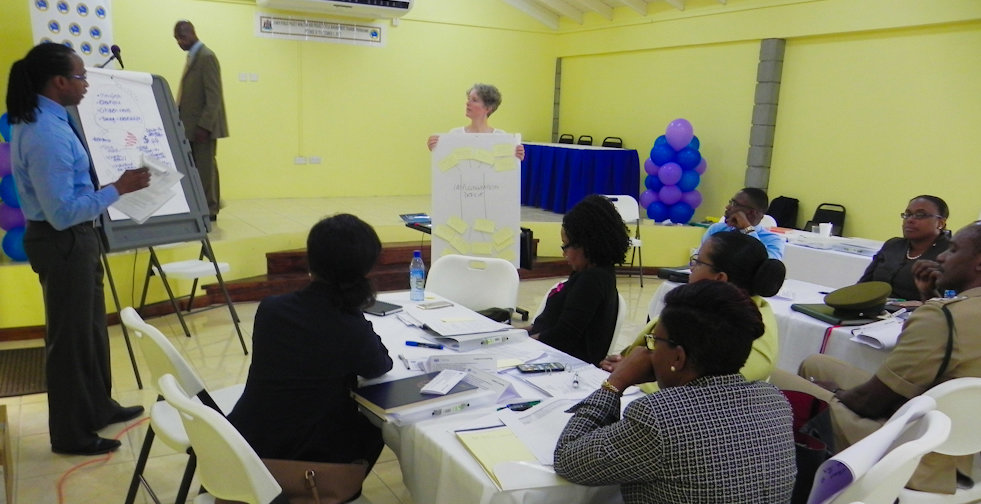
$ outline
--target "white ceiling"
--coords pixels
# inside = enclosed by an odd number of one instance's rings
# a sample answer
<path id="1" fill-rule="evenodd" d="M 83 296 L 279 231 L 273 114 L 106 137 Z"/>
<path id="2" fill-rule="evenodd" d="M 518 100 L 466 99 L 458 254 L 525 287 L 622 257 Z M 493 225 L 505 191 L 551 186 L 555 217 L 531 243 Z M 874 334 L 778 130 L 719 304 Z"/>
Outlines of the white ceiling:
<path id="1" fill-rule="evenodd" d="M 680 11 L 684 11 L 687 0 L 502 0 L 524 12 L 549 28 L 558 29 L 559 25 L 559 19 L 563 18 L 581 24 L 585 13 L 591 12 L 610 20 L 614 19 L 616 9 L 620 7 L 626 7 L 643 16 L 648 16 L 648 4 L 662 2 Z M 721 4 L 726 4 L 727 0 L 716 0 Z"/>

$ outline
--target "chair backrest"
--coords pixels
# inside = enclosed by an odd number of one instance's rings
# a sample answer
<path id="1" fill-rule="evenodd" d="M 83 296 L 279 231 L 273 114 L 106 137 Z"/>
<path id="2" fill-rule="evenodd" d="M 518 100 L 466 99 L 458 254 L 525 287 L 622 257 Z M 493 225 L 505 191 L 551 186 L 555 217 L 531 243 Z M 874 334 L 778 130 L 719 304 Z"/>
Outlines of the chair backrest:
<path id="1" fill-rule="evenodd" d="M 544 311 L 549 295 L 560 283 L 564 282 L 564 280 L 555 283 L 547 290 L 545 296 L 543 296 L 538 307 L 536 311 L 532 317 L 532 321 L 540 315 Z"/>
<path id="2" fill-rule="evenodd" d="M 567 144 L 573 144 L 575 139 L 574 135 L 570 134 L 563 134 L 559 136 L 558 143 Z"/>
<path id="3" fill-rule="evenodd" d="M 582 135 L 577 139 L 577 144 L 584 145 L 592 145 L 593 141 L 593 138 L 589 135 Z"/>
<path id="4" fill-rule="evenodd" d="M 811 220 L 805 226 L 805 230 L 809 230 L 812 225 L 823 223 L 832 223 L 832 235 L 837 236 L 842 235 L 846 212 L 845 207 L 839 204 L 829 203 L 822 203 L 817 207 Z"/>
<path id="5" fill-rule="evenodd" d="M 768 230 L 772 228 L 777 226 L 777 222 L 772 216 L 768 215 L 764 215 L 761 220 L 760 224 L 763 228 Z"/>
<path id="6" fill-rule="evenodd" d="M 639 205 L 637 200 L 633 197 L 629 195 L 603 195 L 609 199 L 618 212 L 625 223 L 630 224 L 637 224 L 640 218 Z"/>
<path id="7" fill-rule="evenodd" d="M 602 147 L 611 147 L 622 148 L 623 142 L 620 137 L 611 136 L 609 137 L 605 137 L 602 143 Z"/>
<path id="8" fill-rule="evenodd" d="M 148 382 L 155 385 L 163 375 L 168 374 L 175 376 L 183 389 L 192 395 L 198 395 L 206 389 L 204 383 L 190 365 L 168 339 L 156 328 L 143 320 L 133 307 L 126 307 L 119 312 L 122 323 L 135 335 L 151 374 L 151 378 Z"/>
<path id="9" fill-rule="evenodd" d="M 969 377 L 962 377 L 944 382 L 926 391 L 924 395 L 932 398 L 936 401 L 937 409 L 950 417 L 952 424 L 950 435 L 946 442 L 933 451 L 954 456 L 969 455 L 981 452 L 981 431 L 977 427 L 977 420 L 981 415 L 981 403 L 978 399 L 981 395 L 981 378 Z"/>
<path id="10" fill-rule="evenodd" d="M 517 305 L 519 285 L 519 275 L 514 265 L 507 260 L 496 258 L 488 258 L 458 255 L 446 255 L 436 260 L 431 267 L 426 284 L 426 289 L 473 310 L 481 310 L 489 308 L 497 308 L 514 309 Z"/>
<path id="11" fill-rule="evenodd" d="M 891 504 L 895 502 L 915 470 L 923 456 L 932 451 L 947 439 L 951 431 L 951 419 L 942 412 L 934 410 L 908 422 L 892 443 L 888 445 L 888 451 L 865 472 L 838 494 L 826 502 L 834 504 L 847 504 L 858 501 L 868 504 Z M 843 451 L 840 455 L 844 455 L 850 450 L 855 449 L 860 450 L 864 448 L 856 444 Z"/>
<path id="12" fill-rule="evenodd" d="M 181 387 L 174 375 L 164 374 L 158 381 L 158 387 L 167 402 L 177 409 L 197 459 L 197 472 L 202 486 L 213 496 L 228 500 L 253 504 L 288 503 L 281 487 L 249 444 L 223 415 L 204 405 L 193 401 Z"/>
<path id="13" fill-rule="evenodd" d="M 615 353 L 618 349 L 618 340 L 625 318 L 627 310 L 627 306 L 625 298 L 618 291 L 618 309 L 613 336 L 610 346 L 607 352 L 607 354 Z"/>
<path id="14" fill-rule="evenodd" d="M 783 196 L 778 196 L 771 201 L 766 214 L 773 217 L 779 227 L 794 229 L 797 227 L 797 222 L 799 206 L 799 199 Z"/>

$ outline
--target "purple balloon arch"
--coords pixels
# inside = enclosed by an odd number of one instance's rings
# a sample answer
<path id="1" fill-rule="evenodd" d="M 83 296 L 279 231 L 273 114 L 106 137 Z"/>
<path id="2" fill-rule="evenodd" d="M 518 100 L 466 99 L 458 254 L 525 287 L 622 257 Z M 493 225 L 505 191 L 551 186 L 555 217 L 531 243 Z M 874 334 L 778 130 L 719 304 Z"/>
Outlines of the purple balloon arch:
<path id="1" fill-rule="evenodd" d="M 647 211 L 648 217 L 657 222 L 670 221 L 677 224 L 686 224 L 691 220 L 697 207 L 702 203 L 702 195 L 697 189 L 703 175 L 707 169 L 707 160 L 699 153 L 700 143 L 689 121 L 679 118 L 670 122 L 666 128 L 665 134 L 658 137 L 653 144 L 649 158 L 643 162 L 646 174 L 645 183 L 646 190 L 640 195 L 639 202 Z"/>

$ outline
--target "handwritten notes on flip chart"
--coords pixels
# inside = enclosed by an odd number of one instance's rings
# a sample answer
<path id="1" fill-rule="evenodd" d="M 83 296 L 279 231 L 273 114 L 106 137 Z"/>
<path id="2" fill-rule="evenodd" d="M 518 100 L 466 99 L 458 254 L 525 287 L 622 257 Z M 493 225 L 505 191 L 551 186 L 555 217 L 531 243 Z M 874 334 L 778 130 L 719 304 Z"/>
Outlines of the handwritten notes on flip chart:
<path id="1" fill-rule="evenodd" d="M 161 169 L 177 173 L 175 163 L 152 88 L 152 75 L 145 73 L 87 68 L 88 92 L 77 108 L 98 178 L 102 186 L 116 181 L 125 170 L 141 167 L 143 156 L 153 160 L 158 173 Z M 181 184 L 173 183 L 161 194 L 152 194 L 139 191 L 127 195 L 131 209 L 134 198 L 152 197 L 166 201 L 138 202 L 141 208 L 156 208 L 151 215 L 170 215 L 190 212 Z M 150 216 L 129 216 L 114 205 L 108 209 L 111 220 L 119 220 L 133 217 L 140 221 Z"/>
<path id="2" fill-rule="evenodd" d="M 513 238 L 519 235 L 520 221 L 520 163 L 514 154 L 516 145 L 520 143 L 520 135 L 496 133 L 492 134 L 442 134 L 432 156 L 432 197 L 433 251 L 434 257 L 450 254 L 459 254 L 502 258 L 518 265 L 518 241 Z"/>

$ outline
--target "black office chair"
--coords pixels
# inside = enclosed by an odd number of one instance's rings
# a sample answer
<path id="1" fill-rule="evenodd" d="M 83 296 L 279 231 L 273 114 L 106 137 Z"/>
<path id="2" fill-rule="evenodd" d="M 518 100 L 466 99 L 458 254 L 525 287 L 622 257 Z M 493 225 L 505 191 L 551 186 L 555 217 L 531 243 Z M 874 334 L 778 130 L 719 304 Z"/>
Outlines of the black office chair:
<path id="1" fill-rule="evenodd" d="M 779 227 L 792 229 L 796 229 L 797 223 L 799 203 L 799 199 L 783 196 L 779 196 L 771 200 L 767 214 L 773 217 Z"/>
<path id="2" fill-rule="evenodd" d="M 620 137 L 611 136 L 603 139 L 602 145 L 603 147 L 607 147 L 622 148 L 623 142 Z"/>
<path id="3" fill-rule="evenodd" d="M 582 145 L 592 145 L 593 143 L 593 138 L 589 135 L 581 135 L 578 139 L 577 144 Z"/>
<path id="4" fill-rule="evenodd" d="M 563 134 L 559 136 L 558 143 L 565 144 L 573 144 L 574 142 L 574 136 L 570 134 Z"/>
<path id="5" fill-rule="evenodd" d="M 822 203 L 817 207 L 811 220 L 806 223 L 804 230 L 811 230 L 812 226 L 828 222 L 832 223 L 832 235 L 837 236 L 842 236 L 846 210 L 843 205 L 830 203 Z"/>

